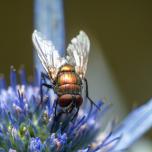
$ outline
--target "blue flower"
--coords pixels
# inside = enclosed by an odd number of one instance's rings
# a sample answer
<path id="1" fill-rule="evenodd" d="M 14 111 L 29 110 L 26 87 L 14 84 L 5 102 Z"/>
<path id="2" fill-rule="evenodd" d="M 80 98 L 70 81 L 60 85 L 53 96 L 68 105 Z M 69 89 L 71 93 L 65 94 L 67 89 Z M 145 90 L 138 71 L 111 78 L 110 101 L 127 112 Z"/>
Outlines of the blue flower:
<path id="1" fill-rule="evenodd" d="M 38 152 L 42 151 L 42 143 L 39 137 L 35 137 L 37 138 L 31 138 L 29 146 L 29 151 L 32 152 Z"/>
<path id="2" fill-rule="evenodd" d="M 54 100 L 56 97 L 53 91 L 54 90 L 46 91 L 44 95 L 44 100 L 42 104 L 41 102 L 40 89 L 36 74 L 34 81 L 29 83 L 26 81 L 25 70 L 21 68 L 20 75 L 20 84 L 17 83 L 16 72 L 13 68 L 11 68 L 10 79 L 10 86 L 7 87 L 5 81 L 3 77 L 0 78 L 0 151 L 5 152 L 9 151 L 10 152 L 28 151 L 29 152 L 64 152 L 112 152 L 119 151 L 123 150 L 127 148 L 131 145 L 152 126 L 152 100 L 140 107 L 131 112 L 126 119 L 119 124 L 115 125 L 115 121 L 110 121 L 105 130 L 101 132 L 102 123 L 100 123 L 102 118 L 106 116 L 106 113 L 111 107 L 109 103 L 104 103 L 101 101 L 97 102 L 97 105 L 101 108 L 101 112 L 94 107 L 91 111 L 88 104 L 84 103 L 83 107 L 80 111 L 78 116 L 75 121 L 69 121 L 69 116 L 65 116 L 57 121 L 54 120 Z"/>

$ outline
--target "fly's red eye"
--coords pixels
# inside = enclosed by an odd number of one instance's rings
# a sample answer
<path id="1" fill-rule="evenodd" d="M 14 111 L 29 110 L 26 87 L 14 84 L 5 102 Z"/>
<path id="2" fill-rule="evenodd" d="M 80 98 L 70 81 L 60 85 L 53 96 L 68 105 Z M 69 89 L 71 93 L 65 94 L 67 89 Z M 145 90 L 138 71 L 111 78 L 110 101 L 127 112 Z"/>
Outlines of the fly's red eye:
<path id="1" fill-rule="evenodd" d="M 64 94 L 66 95 L 62 95 L 59 99 L 59 105 L 62 107 L 67 107 L 72 101 L 72 95 L 68 94 Z"/>
<path id="2" fill-rule="evenodd" d="M 83 101 L 82 97 L 79 95 L 72 96 L 71 94 L 64 94 L 66 95 L 62 95 L 59 99 L 59 105 L 62 107 L 66 107 L 72 103 L 76 105 L 76 107 L 80 107 Z"/>
<path id="3" fill-rule="evenodd" d="M 80 107 L 83 101 L 83 99 L 80 95 L 76 95 L 76 106 L 79 107 Z"/>

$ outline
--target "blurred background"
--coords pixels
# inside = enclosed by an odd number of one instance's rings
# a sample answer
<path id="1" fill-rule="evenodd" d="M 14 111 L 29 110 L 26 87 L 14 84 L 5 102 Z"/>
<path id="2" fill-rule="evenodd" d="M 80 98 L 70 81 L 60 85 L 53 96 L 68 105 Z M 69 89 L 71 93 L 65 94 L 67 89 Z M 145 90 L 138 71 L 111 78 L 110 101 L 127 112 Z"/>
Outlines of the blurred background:
<path id="1" fill-rule="evenodd" d="M 90 54 L 87 75 L 89 82 L 89 88 L 90 96 L 95 100 L 102 98 L 114 103 L 114 113 L 119 114 L 120 119 L 126 115 L 129 111 L 148 100 L 152 95 L 151 91 L 152 89 L 152 32 L 152 2 L 149 0 L 141 1 L 143 0 L 133 1 L 130 0 L 124 1 L 119 0 L 115 1 L 96 0 L 92 1 L 84 0 L 74 0 L 76 1 L 64 0 L 66 36 L 67 37 L 66 46 L 70 42 L 71 38 L 78 34 L 79 30 L 84 30 L 90 38 L 91 44 L 91 52 Z M 0 73 L 4 73 L 8 80 L 9 77 L 10 65 L 14 65 L 15 69 L 19 69 L 20 65 L 24 65 L 28 75 L 33 75 L 33 53 L 31 37 L 33 30 L 33 1 L 29 0 L 24 1 L 14 0 L 12 1 L 2 1 L 0 5 Z M 150 130 L 142 141 L 143 144 L 151 150 L 152 133 Z M 139 151 L 138 146 L 133 146 L 132 151 Z M 148 149 L 143 152 L 148 152 Z M 140 146 L 140 143 L 136 144 Z"/>

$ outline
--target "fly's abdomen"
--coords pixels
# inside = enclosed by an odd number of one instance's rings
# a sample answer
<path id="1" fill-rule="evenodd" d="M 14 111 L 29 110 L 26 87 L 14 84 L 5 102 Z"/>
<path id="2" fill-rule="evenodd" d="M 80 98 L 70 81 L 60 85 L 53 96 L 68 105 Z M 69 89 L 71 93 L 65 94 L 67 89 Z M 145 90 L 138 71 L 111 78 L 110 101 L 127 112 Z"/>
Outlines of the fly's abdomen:
<path id="1" fill-rule="evenodd" d="M 81 79 L 75 74 L 77 73 L 71 72 L 66 72 L 59 74 L 57 81 L 56 92 L 59 95 L 70 94 L 74 94 L 74 95 L 82 93 L 81 92 Z"/>
<path id="2" fill-rule="evenodd" d="M 58 95 L 69 94 L 74 94 L 72 95 L 79 94 L 81 93 L 81 87 L 79 85 L 73 84 L 65 84 L 58 87 Z"/>

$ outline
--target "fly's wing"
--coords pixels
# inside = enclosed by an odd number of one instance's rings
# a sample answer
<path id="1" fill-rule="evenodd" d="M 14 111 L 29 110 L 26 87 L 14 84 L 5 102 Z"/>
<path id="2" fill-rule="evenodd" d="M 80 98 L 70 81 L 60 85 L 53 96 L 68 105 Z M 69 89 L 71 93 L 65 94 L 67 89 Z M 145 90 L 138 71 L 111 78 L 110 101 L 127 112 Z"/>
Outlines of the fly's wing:
<path id="1" fill-rule="evenodd" d="M 48 74 L 52 79 L 53 80 L 55 80 L 56 77 L 59 69 L 61 65 L 65 64 L 66 63 L 66 59 L 61 57 L 60 56 L 58 52 L 55 48 L 51 41 L 46 40 L 41 34 L 41 33 L 35 30 L 32 35 L 32 37 L 33 43 L 37 51 L 39 57 L 44 68 Z"/>
<path id="2" fill-rule="evenodd" d="M 71 40 L 71 45 L 70 43 L 67 49 L 67 59 L 68 63 L 69 63 L 74 66 L 75 66 L 76 72 L 81 76 L 79 77 L 84 78 L 87 68 L 88 59 L 90 47 L 90 42 L 88 37 L 85 32 L 81 31 L 80 31 L 79 35 L 78 35 L 74 38 Z"/>

